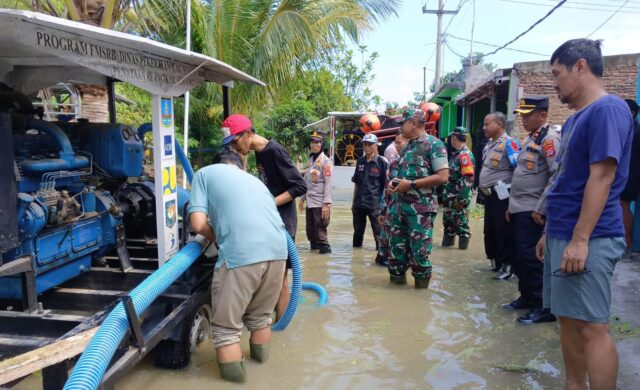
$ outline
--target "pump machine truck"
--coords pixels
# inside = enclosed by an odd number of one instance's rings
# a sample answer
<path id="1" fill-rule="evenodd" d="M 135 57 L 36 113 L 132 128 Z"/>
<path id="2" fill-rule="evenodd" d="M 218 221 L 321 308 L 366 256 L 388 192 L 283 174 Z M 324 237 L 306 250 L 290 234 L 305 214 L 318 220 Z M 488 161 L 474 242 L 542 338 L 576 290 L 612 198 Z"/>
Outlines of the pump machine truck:
<path id="1" fill-rule="evenodd" d="M 183 153 L 175 141 L 172 99 L 209 80 L 222 86 L 225 117 L 229 112 L 229 91 L 235 81 L 263 85 L 260 81 L 220 61 L 143 38 L 27 11 L 0 10 L 0 215 L 0 386 L 8 386 L 41 369 L 44 389 L 61 389 L 70 369 L 102 319 L 126 294 L 191 240 L 186 213 L 190 193 L 176 184 L 176 154 Z M 216 251 L 212 248 L 199 259 L 140 316 L 130 316 L 130 336 L 121 343 L 100 386 L 108 390 L 133 366 L 152 352 L 159 367 L 182 368 L 189 363 L 189 353 L 208 337 L 210 312 L 210 286 Z M 100 85 L 107 88 L 109 123 L 94 123 L 82 118 L 77 101 L 67 112 L 54 116 L 35 100 L 38 92 L 63 83 Z M 136 129 L 116 122 L 114 86 L 115 82 L 128 82 L 153 94 L 153 124 Z M 155 181 L 143 174 L 143 134 L 152 129 Z"/>

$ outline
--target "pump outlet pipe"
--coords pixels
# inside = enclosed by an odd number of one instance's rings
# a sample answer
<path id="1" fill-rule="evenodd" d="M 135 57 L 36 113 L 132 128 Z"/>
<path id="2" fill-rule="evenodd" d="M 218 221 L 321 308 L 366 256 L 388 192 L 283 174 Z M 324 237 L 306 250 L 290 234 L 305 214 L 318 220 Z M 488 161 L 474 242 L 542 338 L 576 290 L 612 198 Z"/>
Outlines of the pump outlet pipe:
<path id="1" fill-rule="evenodd" d="M 316 292 L 318 294 L 318 298 L 317 305 L 319 306 L 323 306 L 327 303 L 328 295 L 326 289 L 321 285 L 317 283 L 313 282 L 303 282 L 302 285 L 302 289 Z"/>
<path id="2" fill-rule="evenodd" d="M 65 390 L 94 390 L 98 388 L 113 356 L 129 328 L 127 316 L 122 303 L 119 303 L 106 318 L 84 351 L 64 387 Z M 182 250 L 148 277 L 128 294 L 132 299 L 136 314 L 139 315 L 145 311 L 157 297 L 161 294 L 185 272 L 202 253 L 203 247 L 199 242 L 191 241 Z"/>

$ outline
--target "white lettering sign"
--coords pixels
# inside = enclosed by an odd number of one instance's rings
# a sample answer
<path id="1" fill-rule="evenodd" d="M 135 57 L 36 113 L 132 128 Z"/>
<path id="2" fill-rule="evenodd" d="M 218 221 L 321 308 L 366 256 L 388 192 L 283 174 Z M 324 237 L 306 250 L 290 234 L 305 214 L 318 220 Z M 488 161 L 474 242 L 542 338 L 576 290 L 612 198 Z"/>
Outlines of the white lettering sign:
<path id="1" fill-rule="evenodd" d="M 127 48 L 61 31 L 40 27 L 34 28 L 23 28 L 22 34 L 25 38 L 25 43 L 49 53 L 119 80 L 127 82 L 153 93 L 168 96 L 178 96 L 200 84 L 204 81 L 204 70 L 200 69 L 195 70 L 196 66 L 142 52 Z"/>

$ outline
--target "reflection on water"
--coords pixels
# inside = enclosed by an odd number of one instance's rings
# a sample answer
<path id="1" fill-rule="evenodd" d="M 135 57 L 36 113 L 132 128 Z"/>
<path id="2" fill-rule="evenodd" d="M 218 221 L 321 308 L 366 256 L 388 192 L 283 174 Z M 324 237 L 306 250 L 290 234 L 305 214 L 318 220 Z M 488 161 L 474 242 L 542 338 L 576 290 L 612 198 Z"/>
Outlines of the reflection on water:
<path id="1" fill-rule="evenodd" d="M 299 219 L 298 246 L 304 265 L 304 279 L 325 285 L 329 294 L 328 304 L 321 308 L 313 306 L 316 298 L 312 292 L 305 292 L 297 314 L 288 330 L 274 334 L 271 358 L 265 365 L 247 362 L 248 381 L 244 386 L 225 383 L 219 379 L 214 351 L 209 343 L 198 350 L 189 368 L 175 372 L 156 369 L 151 359 L 145 360 L 118 385 L 117 389 L 183 390 L 213 388 L 275 389 L 279 388 L 310 389 L 532 389 L 562 387 L 561 364 L 557 323 L 523 326 L 515 322 L 518 313 L 505 311 L 500 305 L 517 297 L 517 281 L 500 282 L 493 279 L 482 246 L 481 220 L 472 220 L 474 234 L 469 251 L 440 248 L 441 232 L 439 220 L 434 235 L 434 277 L 429 290 L 414 290 L 411 276 L 407 287 L 389 285 L 387 270 L 374 264 L 374 243 L 368 231 L 363 248 L 351 248 L 351 219 L 349 209 L 335 209 L 329 231 L 333 252 L 329 255 L 310 254 L 304 231 L 304 216 Z M 248 355 L 248 339 L 242 339 L 244 353 Z M 25 381 L 19 388 L 37 389 Z"/>

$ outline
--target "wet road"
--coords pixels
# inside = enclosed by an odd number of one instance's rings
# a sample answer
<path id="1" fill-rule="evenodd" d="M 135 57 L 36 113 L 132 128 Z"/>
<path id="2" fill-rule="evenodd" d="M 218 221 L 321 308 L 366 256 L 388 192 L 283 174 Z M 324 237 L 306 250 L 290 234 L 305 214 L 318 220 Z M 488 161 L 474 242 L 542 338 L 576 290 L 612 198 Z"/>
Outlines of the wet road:
<path id="1" fill-rule="evenodd" d="M 270 361 L 262 365 L 248 361 L 248 382 L 241 386 L 226 383 L 219 379 L 214 351 L 209 342 L 200 347 L 188 369 L 175 372 L 156 369 L 149 358 L 123 379 L 116 389 L 186 390 L 216 388 L 279 389 L 527 389 L 558 388 L 562 386 L 561 359 L 557 323 L 526 326 L 516 323 L 517 313 L 508 312 L 499 306 L 517 297 L 517 280 L 501 282 L 495 280 L 484 255 L 480 219 L 472 219 L 474 235 L 469 251 L 441 248 L 441 221 L 434 233 L 434 276 L 429 290 L 414 290 L 411 276 L 407 287 L 389 285 L 387 270 L 374 264 L 375 245 L 368 229 L 364 248 L 352 249 L 350 209 L 339 208 L 333 211 L 329 234 L 333 250 L 331 255 L 310 254 L 304 231 L 304 216 L 299 219 L 298 247 L 304 263 L 304 280 L 322 283 L 329 292 L 329 303 L 321 308 L 315 307 L 315 293 L 305 292 L 297 314 L 289 328 L 283 332 L 275 333 Z M 248 356 L 248 339 L 242 339 L 243 350 Z"/>

